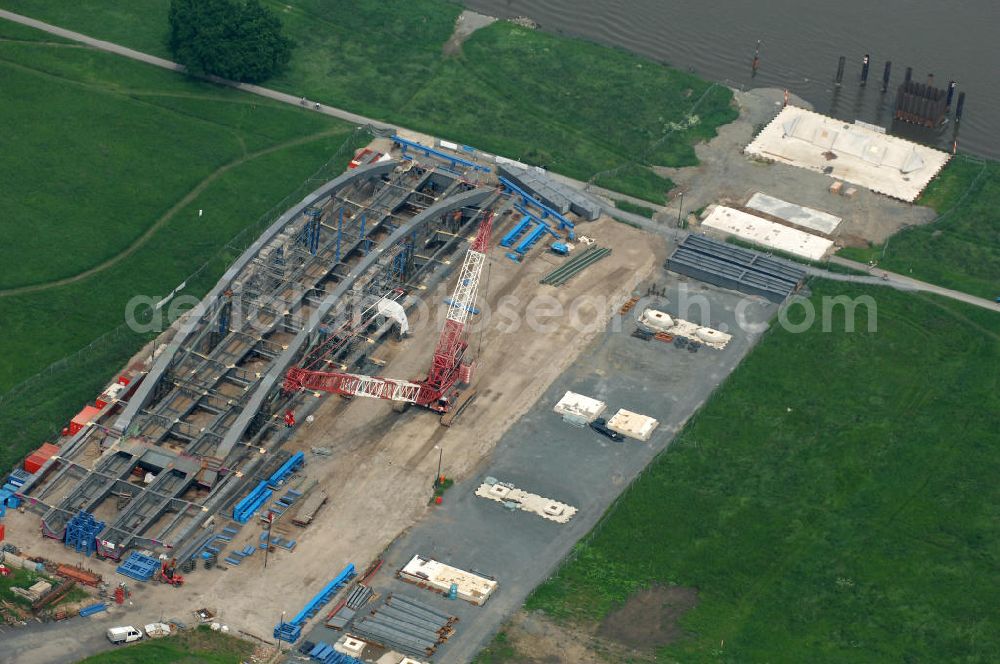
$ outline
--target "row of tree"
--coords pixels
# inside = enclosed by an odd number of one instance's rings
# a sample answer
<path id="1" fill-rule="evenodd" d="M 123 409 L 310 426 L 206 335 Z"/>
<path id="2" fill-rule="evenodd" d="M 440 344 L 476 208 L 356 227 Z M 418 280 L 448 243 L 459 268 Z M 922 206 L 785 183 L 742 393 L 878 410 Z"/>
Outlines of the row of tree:
<path id="1" fill-rule="evenodd" d="M 210 74 L 234 80 L 255 83 L 265 80 L 283 68 L 291 57 L 293 42 L 282 34 L 282 22 L 273 12 L 260 4 L 259 0 L 171 0 L 169 12 L 169 30 L 168 45 L 175 60 L 194 74 Z"/>

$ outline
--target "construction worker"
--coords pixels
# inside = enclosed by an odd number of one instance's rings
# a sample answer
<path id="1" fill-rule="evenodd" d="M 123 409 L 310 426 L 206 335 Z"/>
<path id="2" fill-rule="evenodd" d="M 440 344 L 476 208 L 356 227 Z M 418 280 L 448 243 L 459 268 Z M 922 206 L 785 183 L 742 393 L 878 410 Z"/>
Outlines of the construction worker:
<path id="1" fill-rule="evenodd" d="M 295 424 L 294 410 L 288 409 L 284 416 L 284 420 L 286 428 L 292 428 Z"/>

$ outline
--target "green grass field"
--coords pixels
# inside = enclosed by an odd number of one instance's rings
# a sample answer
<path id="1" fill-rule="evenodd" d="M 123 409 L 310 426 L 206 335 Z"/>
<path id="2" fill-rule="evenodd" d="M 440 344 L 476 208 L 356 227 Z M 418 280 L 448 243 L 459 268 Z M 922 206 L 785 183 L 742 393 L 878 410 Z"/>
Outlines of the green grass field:
<path id="1" fill-rule="evenodd" d="M 0 138 L 0 167 L 7 176 L 0 211 L 5 242 L 0 247 L 0 317 L 4 331 L 0 346 L 0 466 L 6 467 L 52 433 L 98 392 L 148 336 L 123 332 L 84 354 L 45 381 L 45 387 L 17 397 L 4 396 L 5 391 L 122 324 L 127 300 L 134 295 L 163 296 L 213 257 L 229 241 L 306 182 L 345 143 L 351 129 L 335 120 L 224 88 L 193 82 L 171 73 L 107 54 L 51 42 L 41 34 L 0 20 L 0 76 L 11 93 L 0 107 L 3 126 L 18 128 Z M 217 256 L 211 266 L 188 284 L 187 291 L 198 296 L 213 283 L 236 254 Z M 342 158 L 322 175 L 331 177 L 345 166 Z"/>
<path id="2" fill-rule="evenodd" d="M 182 632 L 175 636 L 152 640 L 147 640 L 84 659 L 78 664 L 239 664 L 248 660 L 254 649 L 253 644 L 226 634 L 214 632 L 206 626 L 201 626 L 196 629 Z"/>
<path id="3" fill-rule="evenodd" d="M 615 207 L 621 210 L 649 218 L 652 218 L 656 211 L 654 209 L 644 206 L 621 200 L 613 200 Z"/>
<path id="4" fill-rule="evenodd" d="M 930 296 L 814 281 L 812 300 L 828 295 L 871 295 L 877 303 L 878 332 L 793 334 L 773 329 L 669 447 L 628 490 L 552 579 L 537 589 L 526 605 L 563 620 L 597 622 L 625 601 L 632 591 L 658 583 L 698 588 L 699 603 L 680 620 L 687 637 L 657 651 L 656 661 L 812 662 L 989 662 L 1000 652 L 1000 618 L 995 610 L 995 589 L 1000 582 L 1000 461 L 995 413 L 1000 412 L 1000 315 Z M 843 330 L 843 311 L 838 307 L 833 330 Z M 505 644 L 494 644 L 492 657 L 507 650 Z"/>
<path id="5" fill-rule="evenodd" d="M 846 248 L 839 253 L 845 257 L 864 262 L 874 259 L 886 269 L 926 281 L 990 299 L 1000 297 L 1000 162 L 986 162 L 960 157 L 951 161 L 928 187 L 917 203 L 934 208 L 940 214 L 939 219 L 928 225 L 905 230 L 890 238 L 887 245 L 872 246 L 864 249 Z"/>
<path id="6" fill-rule="evenodd" d="M 11 575 L 4 577 L 0 577 L 0 602 L 9 602 L 17 605 L 26 610 L 30 609 L 31 601 L 11 591 L 11 587 L 28 588 L 39 581 L 48 581 L 54 586 L 58 585 L 60 579 L 55 577 L 17 567 L 11 569 Z M 75 587 L 70 590 L 52 606 L 59 606 L 85 599 L 90 595 L 81 588 Z M 0 605 L 0 618 L 4 617 L 7 612 Z"/>
<path id="7" fill-rule="evenodd" d="M 735 119 L 730 90 L 619 50 L 498 22 L 473 34 L 456 56 L 442 53 L 461 8 L 444 0 L 358 0 L 354 2 L 318 0 L 265 0 L 283 19 L 287 32 L 298 44 L 288 71 L 268 82 L 267 86 L 537 164 L 579 179 L 597 178 L 597 184 L 662 204 L 673 183 L 649 170 L 648 165 L 683 166 L 697 163 L 691 142 L 713 137 L 717 126 Z M 4 7 L 81 32 L 165 57 L 166 0 L 138 0 L 129 3 L 101 0 L 67 3 L 56 0 L 4 0 Z"/>

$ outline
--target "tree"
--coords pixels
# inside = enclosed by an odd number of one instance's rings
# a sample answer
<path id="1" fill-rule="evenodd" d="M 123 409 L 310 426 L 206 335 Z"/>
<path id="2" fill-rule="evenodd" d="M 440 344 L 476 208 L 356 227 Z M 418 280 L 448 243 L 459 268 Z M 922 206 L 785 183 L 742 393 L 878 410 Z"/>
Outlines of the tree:
<path id="1" fill-rule="evenodd" d="M 290 59 L 293 42 L 283 35 L 281 21 L 274 13 L 260 4 L 259 0 L 171 0 L 169 15 L 169 34 L 168 45 L 176 61 L 186 67 L 190 73 L 201 75 L 211 74 L 234 80 L 255 83 L 265 80 L 285 66 Z"/>

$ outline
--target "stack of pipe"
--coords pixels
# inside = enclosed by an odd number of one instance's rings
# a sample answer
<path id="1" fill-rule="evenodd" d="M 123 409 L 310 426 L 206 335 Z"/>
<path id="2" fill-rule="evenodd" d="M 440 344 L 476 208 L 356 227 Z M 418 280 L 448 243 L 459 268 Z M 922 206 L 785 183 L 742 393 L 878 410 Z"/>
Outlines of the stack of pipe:
<path id="1" fill-rule="evenodd" d="M 399 595 L 390 595 L 383 605 L 364 618 L 356 622 L 351 631 L 363 639 L 380 644 L 406 654 L 421 657 L 433 655 L 438 645 L 446 641 L 454 632 L 454 624 L 458 619 L 414 599 Z"/>
<path id="2" fill-rule="evenodd" d="M 581 271 L 605 257 L 611 253 L 611 249 L 594 245 L 573 257 L 563 265 L 544 276 L 540 283 L 556 286 L 560 286 L 564 284 Z"/>

